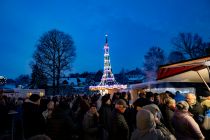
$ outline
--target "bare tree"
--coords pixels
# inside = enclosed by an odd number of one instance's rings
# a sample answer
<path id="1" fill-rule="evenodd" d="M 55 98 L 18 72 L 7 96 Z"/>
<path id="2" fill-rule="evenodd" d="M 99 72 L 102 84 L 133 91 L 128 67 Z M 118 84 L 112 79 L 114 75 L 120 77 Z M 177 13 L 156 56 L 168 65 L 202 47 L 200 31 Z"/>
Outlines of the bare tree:
<path id="1" fill-rule="evenodd" d="M 185 60 L 186 59 L 182 52 L 178 51 L 174 51 L 170 52 L 170 53 L 168 57 L 167 62 L 168 63 L 174 63 Z"/>
<path id="2" fill-rule="evenodd" d="M 205 46 L 206 57 L 208 55 L 210 55 L 210 42 L 206 42 L 202 44 Z"/>
<path id="3" fill-rule="evenodd" d="M 173 46 L 174 44 L 175 49 L 181 52 L 189 58 L 191 59 L 204 56 L 206 55 L 206 45 L 204 45 L 204 44 L 201 37 L 197 34 L 187 33 L 180 33 L 178 36 L 173 38 L 172 41 Z"/>
<path id="4" fill-rule="evenodd" d="M 164 50 L 158 47 L 155 46 L 150 48 L 146 55 L 144 55 L 144 68 L 146 76 L 147 81 L 152 81 L 156 80 L 156 77 L 157 71 L 160 65 L 163 65 L 165 63 L 165 59 Z"/>
<path id="5" fill-rule="evenodd" d="M 36 44 L 36 49 L 33 56 L 35 62 L 37 66 L 41 68 L 48 79 L 52 84 L 53 88 L 53 92 L 55 95 L 56 88 L 59 94 L 59 90 L 60 78 L 63 73 L 71 70 L 71 65 L 76 55 L 75 50 L 75 48 L 73 40 L 71 36 L 55 29 L 52 30 L 47 32 L 43 34 L 38 42 L 37 46 Z"/>

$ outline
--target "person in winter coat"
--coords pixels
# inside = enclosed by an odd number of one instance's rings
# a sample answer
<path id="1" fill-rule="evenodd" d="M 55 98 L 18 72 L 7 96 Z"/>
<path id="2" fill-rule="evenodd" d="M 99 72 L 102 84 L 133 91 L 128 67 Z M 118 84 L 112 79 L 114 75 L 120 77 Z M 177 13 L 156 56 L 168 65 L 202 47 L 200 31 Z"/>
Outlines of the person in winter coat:
<path id="1" fill-rule="evenodd" d="M 162 132 L 158 129 L 154 128 L 156 127 L 155 118 L 153 114 L 148 110 L 144 109 L 140 109 L 142 110 L 139 110 L 136 117 L 137 129 L 133 132 L 131 136 L 131 140 L 166 140 L 171 138 L 164 136 Z"/>
<path id="2" fill-rule="evenodd" d="M 54 108 L 54 103 L 55 102 L 51 101 L 47 104 L 47 109 L 46 110 L 42 112 L 42 114 L 45 120 L 46 120 L 52 117 L 52 113 Z"/>
<path id="3" fill-rule="evenodd" d="M 154 117 L 156 126 L 155 128 L 160 130 L 163 134 L 166 139 L 174 140 L 176 139 L 175 137 L 162 122 L 164 121 L 160 121 L 164 119 L 162 119 L 162 115 L 161 112 L 159 108 L 156 104 L 149 104 L 151 105 L 147 105 L 142 108 L 148 110 L 154 115 Z"/>
<path id="4" fill-rule="evenodd" d="M 48 136 L 53 140 L 67 140 L 71 139 L 73 132 L 74 134 L 75 129 L 75 125 L 73 121 L 71 116 L 70 115 L 70 110 L 68 104 L 63 102 L 60 102 L 58 106 L 55 107 L 50 118 L 47 119 L 46 124 L 46 129 L 45 131 Z"/>
<path id="5" fill-rule="evenodd" d="M 175 134 L 175 132 L 171 122 L 172 122 L 172 117 L 173 119 L 174 112 L 176 108 L 176 101 L 174 99 L 170 98 L 169 97 L 166 101 L 166 105 L 165 110 L 162 110 L 166 113 L 162 113 L 166 115 L 164 116 L 163 116 L 165 124 L 165 125 L 170 131 L 171 132 L 174 134 Z"/>
<path id="6" fill-rule="evenodd" d="M 204 111 L 204 110 L 201 105 L 197 100 L 196 95 L 192 93 L 187 93 L 186 96 L 186 101 L 189 105 L 189 107 L 188 111 L 192 114 L 193 114 L 193 116 L 194 120 L 199 124 L 197 125 L 201 125 L 203 121 Z"/>
<path id="7" fill-rule="evenodd" d="M 189 106 L 187 102 L 185 101 L 181 101 L 177 103 L 176 108 L 177 108 L 174 113 L 174 115 L 172 119 L 172 124 L 175 130 L 175 135 L 177 139 L 178 140 L 204 140 L 204 137 L 199 127 L 199 126 L 193 118 L 191 113 L 188 112 Z"/>
<path id="8" fill-rule="evenodd" d="M 26 139 L 30 137 L 36 135 L 45 133 L 44 132 L 44 128 L 45 122 L 43 117 L 42 114 L 41 110 L 39 106 L 40 106 L 40 96 L 36 94 L 32 94 L 29 98 L 28 100 L 27 98 L 23 104 L 23 122 L 24 134 Z"/>
<path id="9" fill-rule="evenodd" d="M 83 120 L 83 124 L 84 136 L 84 140 L 99 140 L 99 126 L 98 128 L 99 120 L 99 113 L 97 111 L 96 106 L 95 104 L 91 104 L 90 107 L 90 108 L 86 113 Z"/>
<path id="10" fill-rule="evenodd" d="M 110 139 L 113 140 L 118 140 L 116 139 L 123 140 L 128 140 L 129 138 L 129 128 L 127 123 L 123 115 L 123 114 L 128 106 L 127 106 L 126 102 L 122 99 L 118 99 L 120 100 L 116 101 L 115 107 L 113 111 L 112 112 L 112 125 L 110 133 Z"/>
<path id="11" fill-rule="evenodd" d="M 111 103 L 110 94 L 107 94 L 103 96 L 102 99 L 102 104 L 100 109 L 99 110 L 99 122 L 102 126 L 104 130 L 105 128 L 105 132 L 106 130 L 108 134 L 111 128 L 111 124 L 112 112 Z"/>

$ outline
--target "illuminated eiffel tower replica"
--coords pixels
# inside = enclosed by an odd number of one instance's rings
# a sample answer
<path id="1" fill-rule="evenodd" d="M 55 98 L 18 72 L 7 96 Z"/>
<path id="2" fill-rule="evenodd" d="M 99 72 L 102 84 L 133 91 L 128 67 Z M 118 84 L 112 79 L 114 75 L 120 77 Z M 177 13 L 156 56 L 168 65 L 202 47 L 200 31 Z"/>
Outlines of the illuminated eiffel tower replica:
<path id="1" fill-rule="evenodd" d="M 107 94 L 110 90 L 114 90 L 114 91 L 122 89 L 126 89 L 127 87 L 127 85 L 121 85 L 117 83 L 114 77 L 114 73 L 113 75 L 110 61 L 109 49 L 108 40 L 108 35 L 104 35 L 106 36 L 106 41 L 104 47 L 104 70 L 103 75 L 101 79 L 101 83 L 100 81 L 99 85 L 95 86 L 90 86 L 89 89 L 93 91 L 98 91 L 96 90 L 103 91 L 107 91 Z"/>

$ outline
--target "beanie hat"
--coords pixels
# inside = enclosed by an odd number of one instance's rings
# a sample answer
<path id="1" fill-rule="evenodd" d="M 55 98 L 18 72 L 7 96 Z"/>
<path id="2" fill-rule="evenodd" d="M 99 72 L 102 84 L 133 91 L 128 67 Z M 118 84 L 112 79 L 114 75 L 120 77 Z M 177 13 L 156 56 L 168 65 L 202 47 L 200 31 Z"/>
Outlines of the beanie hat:
<path id="1" fill-rule="evenodd" d="M 101 100 L 103 105 L 104 104 L 110 99 L 110 94 L 107 94 L 103 96 Z"/>
<path id="2" fill-rule="evenodd" d="M 124 100 L 122 99 L 118 99 L 120 100 L 117 100 L 116 104 L 119 105 L 124 105 L 122 106 L 126 108 L 127 106 L 128 108 L 128 106 Z"/>
<path id="3" fill-rule="evenodd" d="M 40 98 L 41 97 L 37 94 L 33 94 L 29 97 L 29 101 L 30 100 L 34 102 L 38 101 Z"/>

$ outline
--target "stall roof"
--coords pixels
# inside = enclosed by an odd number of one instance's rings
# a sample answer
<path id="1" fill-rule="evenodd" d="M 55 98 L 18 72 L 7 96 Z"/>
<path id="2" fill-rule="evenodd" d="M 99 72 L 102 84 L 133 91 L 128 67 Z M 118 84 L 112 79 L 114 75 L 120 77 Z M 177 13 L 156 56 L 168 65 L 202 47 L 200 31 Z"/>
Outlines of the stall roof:
<path id="1" fill-rule="evenodd" d="M 167 87 L 178 88 L 193 87 L 205 87 L 205 84 L 203 83 L 197 83 L 181 82 L 173 82 L 157 81 L 151 81 L 153 82 L 148 82 L 144 83 L 134 84 L 130 85 L 130 88 L 133 89 L 143 89 L 158 88 L 163 88 Z"/>
<path id="2" fill-rule="evenodd" d="M 209 77 L 209 73 L 208 66 L 210 66 L 210 57 L 201 57 L 203 58 L 193 59 L 189 60 L 178 63 L 171 64 L 169 65 L 165 65 L 160 67 L 157 75 L 157 79 L 158 81 L 173 82 L 195 82 L 199 83 L 203 82 L 202 78 L 199 75 L 199 73 L 208 84 L 210 81 Z"/>

